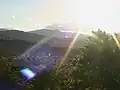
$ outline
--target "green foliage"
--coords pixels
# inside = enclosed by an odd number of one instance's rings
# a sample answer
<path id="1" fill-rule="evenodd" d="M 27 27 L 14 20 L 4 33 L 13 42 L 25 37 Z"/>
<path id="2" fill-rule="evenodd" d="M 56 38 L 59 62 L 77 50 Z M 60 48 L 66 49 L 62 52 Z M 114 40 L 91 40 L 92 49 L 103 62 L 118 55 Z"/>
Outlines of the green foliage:
<path id="1" fill-rule="evenodd" d="M 57 68 L 53 71 L 54 73 L 48 77 L 51 77 L 49 78 L 52 83 L 54 87 L 55 88 L 49 89 L 52 90 L 68 90 L 72 89 L 77 90 L 81 89 L 83 90 L 87 88 L 88 90 L 88 88 L 92 90 L 97 90 L 98 87 L 101 90 L 106 90 L 104 89 L 113 90 L 115 89 L 118 90 L 120 89 L 120 85 L 119 81 L 120 79 L 119 74 L 120 68 L 119 70 L 120 62 L 119 60 L 120 58 L 119 52 L 120 53 L 119 49 L 116 44 L 112 36 L 113 35 L 107 34 L 107 33 L 100 30 L 99 30 L 96 32 L 93 31 L 93 35 L 95 36 L 89 37 L 88 43 L 84 48 L 71 51 L 71 52 L 67 59 L 66 58 L 67 62 L 65 64 L 60 67 Z M 47 84 L 50 85 L 50 83 Z M 45 86 L 46 88 L 46 85 Z"/>
<path id="2" fill-rule="evenodd" d="M 87 42 L 88 42 L 86 46 L 84 48 L 74 49 L 71 51 L 66 60 L 66 63 L 65 63 L 60 67 L 57 66 L 50 71 L 49 72 L 37 77 L 33 80 L 29 82 L 28 83 L 25 88 L 25 90 L 31 90 L 29 89 L 36 90 L 120 90 L 120 51 L 113 38 L 112 35 L 100 30 L 96 31 L 98 32 L 93 31 L 93 36 L 90 36 Z M 6 72 L 9 73 L 9 77 L 13 77 L 11 79 L 17 78 L 15 79 L 19 80 L 19 77 L 16 77 L 19 69 L 11 68 L 11 59 L 2 57 L 2 60 L 4 60 L 8 62 L 9 63 L 1 64 L 4 65 L 0 68 L 6 67 L 8 71 Z M 116 34 L 118 38 L 119 35 Z M 8 68 L 9 66 L 9 70 Z"/>

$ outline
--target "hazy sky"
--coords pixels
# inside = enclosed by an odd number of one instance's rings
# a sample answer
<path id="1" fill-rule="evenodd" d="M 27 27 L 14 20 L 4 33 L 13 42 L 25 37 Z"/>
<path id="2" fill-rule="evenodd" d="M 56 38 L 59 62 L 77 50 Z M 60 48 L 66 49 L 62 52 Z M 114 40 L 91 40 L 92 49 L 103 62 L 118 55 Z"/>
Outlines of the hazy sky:
<path id="1" fill-rule="evenodd" d="M 72 27 L 76 27 L 76 26 L 83 32 L 87 32 L 92 29 L 96 29 L 98 28 L 105 29 L 108 31 L 120 31 L 120 1 L 118 0 L 0 0 L 0 27 L 11 28 L 16 28 L 23 29 L 26 31 L 34 29 L 43 27 L 45 25 L 56 23 L 71 23 L 73 24 Z"/>

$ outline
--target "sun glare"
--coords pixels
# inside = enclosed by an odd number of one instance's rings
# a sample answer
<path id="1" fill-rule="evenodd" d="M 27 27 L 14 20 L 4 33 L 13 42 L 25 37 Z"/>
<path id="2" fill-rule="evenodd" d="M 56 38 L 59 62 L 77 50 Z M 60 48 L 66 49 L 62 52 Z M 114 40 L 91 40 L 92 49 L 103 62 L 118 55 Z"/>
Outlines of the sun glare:
<path id="1" fill-rule="evenodd" d="M 74 46 L 74 45 L 80 34 L 80 31 L 78 30 L 74 38 L 68 48 L 65 54 L 60 63 L 59 67 L 61 67 L 63 63 L 67 62 L 66 61 L 67 56 L 68 56 L 71 51 L 71 50 Z"/>

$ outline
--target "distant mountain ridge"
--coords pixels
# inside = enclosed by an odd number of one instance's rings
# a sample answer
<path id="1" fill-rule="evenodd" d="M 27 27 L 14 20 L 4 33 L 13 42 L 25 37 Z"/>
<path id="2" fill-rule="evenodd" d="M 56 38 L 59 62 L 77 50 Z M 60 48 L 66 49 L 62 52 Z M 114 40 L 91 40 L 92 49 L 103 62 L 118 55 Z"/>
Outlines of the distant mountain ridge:
<path id="1" fill-rule="evenodd" d="M 0 31 L 0 37 L 1 39 L 4 38 L 8 40 L 10 39 L 10 40 L 14 39 L 12 40 L 22 40 L 32 43 L 36 43 L 41 41 L 42 39 L 51 37 L 52 35 L 52 39 L 46 42 L 53 47 L 68 47 L 74 38 L 76 34 L 75 33 L 67 32 L 62 32 L 58 30 L 40 29 L 42 30 L 38 30 L 27 32 L 15 30 L 10 30 Z M 80 34 L 77 40 L 76 39 L 76 43 L 74 47 L 76 48 L 83 47 L 83 46 L 85 42 L 88 37 L 89 36 L 83 35 L 85 34 Z"/>
<path id="2" fill-rule="evenodd" d="M 33 34 L 26 32 L 14 30 L 7 30 L 3 31 L 0 31 L 0 38 L 2 38 L 2 36 L 11 38 L 12 39 L 24 40 L 30 42 L 37 42 L 41 40 L 43 37 L 44 39 L 44 36 L 35 34 Z"/>
<path id="3" fill-rule="evenodd" d="M 56 29 L 55 30 L 47 29 L 42 29 L 38 30 L 30 31 L 30 33 L 32 33 L 45 36 L 54 36 L 56 38 L 65 38 L 65 36 L 68 36 L 68 38 L 73 38 L 76 34 L 77 33 L 67 32 L 63 32 Z M 87 36 L 88 35 L 80 34 L 79 37 L 82 38 L 86 38 Z"/>
<path id="4" fill-rule="evenodd" d="M 8 31 L 10 29 L 0 28 L 0 31 Z"/>
<path id="5" fill-rule="evenodd" d="M 32 33 L 40 35 L 47 36 L 45 37 L 53 36 L 52 40 L 49 42 L 50 45 L 54 47 L 68 47 L 70 45 L 76 34 L 77 33 L 67 32 L 62 32 L 58 30 L 52 30 L 46 29 L 42 29 L 40 30 L 30 31 L 30 33 Z M 83 34 L 81 34 L 77 37 L 79 38 L 77 39 L 75 44 L 74 47 L 75 48 L 83 47 L 86 42 L 86 41 L 88 38 L 88 36 Z"/>

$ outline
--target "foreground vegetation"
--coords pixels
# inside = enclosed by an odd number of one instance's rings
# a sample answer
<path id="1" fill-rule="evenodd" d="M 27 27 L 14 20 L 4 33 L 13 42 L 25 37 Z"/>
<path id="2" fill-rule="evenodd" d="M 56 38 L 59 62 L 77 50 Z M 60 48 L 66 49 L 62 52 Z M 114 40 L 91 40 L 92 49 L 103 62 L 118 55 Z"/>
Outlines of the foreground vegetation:
<path id="1" fill-rule="evenodd" d="M 98 32 L 93 32 L 93 36 L 88 38 L 88 43 L 84 48 L 76 49 L 72 50 L 68 57 L 67 57 L 66 61 L 61 67 L 57 67 L 52 70 L 46 74 L 36 77 L 35 79 L 27 83 L 29 84 L 25 86 L 25 90 L 31 90 L 29 89 L 36 90 L 120 90 L 120 52 L 119 48 L 116 43 L 112 36 L 113 35 L 107 34 L 107 33 L 100 30 L 96 31 Z M 1 57 L 1 72 L 3 71 L 3 75 L 7 73 L 6 77 L 9 77 L 11 80 L 12 78 L 10 77 L 16 77 L 15 70 L 11 70 L 10 66 L 11 58 L 6 57 L 6 58 Z M 6 61 L 10 61 L 7 63 L 2 63 L 2 61 L 4 62 Z M 12 71 L 12 75 L 11 73 Z"/>

